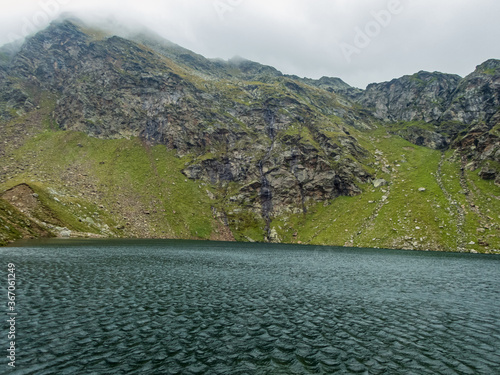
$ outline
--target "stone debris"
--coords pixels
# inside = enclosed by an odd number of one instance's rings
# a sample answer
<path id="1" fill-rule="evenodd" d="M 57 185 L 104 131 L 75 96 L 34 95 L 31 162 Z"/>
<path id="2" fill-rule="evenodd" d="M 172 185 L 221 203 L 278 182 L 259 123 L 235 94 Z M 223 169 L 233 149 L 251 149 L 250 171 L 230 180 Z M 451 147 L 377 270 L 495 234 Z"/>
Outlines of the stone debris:
<path id="1" fill-rule="evenodd" d="M 387 185 L 387 181 L 384 179 L 377 179 L 373 181 L 373 186 L 376 188 L 383 186 L 386 186 Z"/>

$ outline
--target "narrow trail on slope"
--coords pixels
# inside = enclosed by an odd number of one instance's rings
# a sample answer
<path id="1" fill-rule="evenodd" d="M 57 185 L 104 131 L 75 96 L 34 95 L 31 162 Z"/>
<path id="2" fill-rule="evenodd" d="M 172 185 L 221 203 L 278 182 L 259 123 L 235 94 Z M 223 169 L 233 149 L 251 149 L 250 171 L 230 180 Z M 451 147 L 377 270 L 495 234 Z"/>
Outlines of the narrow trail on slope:
<path id="1" fill-rule="evenodd" d="M 460 185 L 465 193 L 468 205 L 468 208 L 476 214 L 478 219 L 477 226 L 477 230 L 478 244 L 486 248 L 490 246 L 488 242 L 488 237 L 498 235 L 499 233 L 499 228 L 492 224 L 493 219 L 486 214 L 484 210 L 485 208 L 477 205 L 476 203 L 481 195 L 481 192 L 474 182 L 468 178 L 465 172 L 467 163 L 465 155 L 461 160 Z M 499 197 L 492 195 L 493 198 L 499 199 Z M 485 232 L 488 230 L 489 234 Z"/>
<path id="2" fill-rule="evenodd" d="M 397 170 L 395 170 L 393 175 L 391 175 L 391 180 L 386 187 L 386 192 L 384 193 L 385 199 L 381 199 L 376 205 L 372 214 L 364 219 L 359 228 L 357 232 L 353 233 L 351 236 L 350 243 L 354 245 L 354 241 L 369 228 L 374 225 L 374 222 L 383 206 L 389 203 L 390 194 L 391 194 L 392 183 L 397 177 Z M 377 158 L 383 165 L 388 165 L 389 163 L 386 159 L 382 156 L 383 157 Z"/>
<path id="3" fill-rule="evenodd" d="M 440 162 L 439 162 L 437 171 L 436 176 L 436 180 L 440 188 L 451 206 L 454 206 L 457 212 L 457 250 L 461 251 L 465 251 L 465 234 L 463 228 L 465 221 L 465 211 L 456 200 L 455 202 L 452 197 L 445 187 L 442 180 L 442 167 L 445 160 L 445 155 L 446 154 L 442 153 Z"/>
<path id="4" fill-rule="evenodd" d="M 351 235 L 351 242 L 353 245 L 355 240 L 369 228 L 374 225 L 374 221 L 378 216 L 380 211 L 384 205 L 389 203 L 388 199 L 389 199 L 391 191 L 392 183 L 388 183 L 390 184 L 386 186 L 386 193 L 384 193 L 385 199 L 381 199 L 377 204 L 374 210 L 371 215 L 364 219 L 357 232 Z"/>
<path id="5" fill-rule="evenodd" d="M 460 184 L 465 194 L 468 203 L 471 210 L 476 213 L 479 217 L 481 226 L 487 225 L 489 221 L 487 217 L 479 208 L 476 204 L 475 201 L 477 198 L 478 193 L 470 189 L 469 184 L 472 181 L 469 181 L 465 173 L 466 163 L 467 165 L 467 160 L 464 155 L 461 159 Z M 472 183 L 470 185 L 477 189 Z"/>

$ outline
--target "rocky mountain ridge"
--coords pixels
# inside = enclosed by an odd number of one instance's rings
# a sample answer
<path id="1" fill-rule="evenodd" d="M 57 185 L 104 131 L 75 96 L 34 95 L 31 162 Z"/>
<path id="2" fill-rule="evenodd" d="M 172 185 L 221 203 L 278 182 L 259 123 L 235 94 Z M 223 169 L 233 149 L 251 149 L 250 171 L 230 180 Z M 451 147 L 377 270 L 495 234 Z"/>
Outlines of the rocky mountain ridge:
<path id="1" fill-rule="evenodd" d="M 285 222 L 292 220 L 308 220 L 317 205 L 334 205 L 339 197 L 368 196 L 372 180 L 396 178 L 399 162 L 389 161 L 375 146 L 381 137 L 391 138 L 400 136 L 417 146 L 452 152 L 469 171 L 481 168 L 480 177 L 500 180 L 498 169 L 500 154 L 498 135 L 500 64 L 499 60 L 489 60 L 464 79 L 454 75 L 422 72 L 385 83 L 371 85 L 365 90 L 354 89 L 338 78 L 325 77 L 315 80 L 286 75 L 273 68 L 240 58 L 227 61 L 210 60 L 160 38 L 139 34 L 128 39 L 103 33 L 76 22 L 69 20 L 57 22 L 30 38 L 17 50 L 0 49 L 0 120 L 5 147 L 0 157 L 16 160 L 33 135 L 49 133 L 56 137 L 61 130 L 69 135 L 77 132 L 106 141 L 140 139 L 147 155 L 151 147 L 162 146 L 172 151 L 183 166 L 177 170 L 193 188 L 209 197 L 212 229 L 221 224 L 240 240 L 297 241 L 301 232 Z M 4 189 L 12 188 L 13 181 L 39 181 L 12 165 L 4 168 L 0 180 Z M 167 204 L 162 179 L 158 172 L 157 160 L 151 159 L 154 184 L 158 186 L 158 196 L 150 200 Z M 151 228 L 149 215 L 144 223 L 129 230 L 140 236 L 163 236 Z M 123 182 L 112 180 L 104 189 L 121 187 Z M 31 128 L 33 134 L 21 137 L 16 130 Z M 183 237 L 173 229 L 164 236 Z M 359 234 L 344 242 L 354 244 Z M 123 212 L 114 202 L 113 212 Z M 122 165 L 118 153 L 113 162 Z M 185 227 L 192 227 L 190 219 L 186 218 Z M 405 246 L 396 241 L 387 246 Z M 120 235 L 121 229 L 106 234 Z M 71 165 L 84 166 L 74 159 Z"/>

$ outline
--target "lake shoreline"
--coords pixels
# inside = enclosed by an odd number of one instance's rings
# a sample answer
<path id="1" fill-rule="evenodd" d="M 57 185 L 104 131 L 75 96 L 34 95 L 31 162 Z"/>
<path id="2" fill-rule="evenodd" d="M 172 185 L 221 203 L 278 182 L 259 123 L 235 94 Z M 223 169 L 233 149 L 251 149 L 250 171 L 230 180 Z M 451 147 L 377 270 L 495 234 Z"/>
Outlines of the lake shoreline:
<path id="1" fill-rule="evenodd" d="M 171 238 L 135 238 L 113 237 L 108 238 L 97 236 L 82 237 L 76 236 L 74 237 L 48 237 L 24 239 L 20 239 L 12 241 L 7 244 L 0 247 L 29 247 L 31 243 L 40 243 L 54 241 L 75 241 L 75 242 L 88 240 L 91 241 L 95 240 L 102 241 L 175 241 L 198 242 L 216 243 L 231 244 L 231 243 L 246 244 L 274 245 L 291 246 L 304 247 L 302 248 L 313 247 L 317 247 L 325 249 L 331 248 L 354 249 L 370 249 L 391 250 L 428 253 L 426 252 L 439 253 L 463 254 L 500 255 L 500 251 L 479 253 L 474 250 L 466 251 L 457 251 L 437 250 L 425 249 L 427 250 L 408 248 L 385 248 L 375 247 L 371 248 L 367 247 L 332 245 L 309 244 L 301 243 L 268 242 L 232 241 L 209 240 L 192 238 L 193 239 Z"/>

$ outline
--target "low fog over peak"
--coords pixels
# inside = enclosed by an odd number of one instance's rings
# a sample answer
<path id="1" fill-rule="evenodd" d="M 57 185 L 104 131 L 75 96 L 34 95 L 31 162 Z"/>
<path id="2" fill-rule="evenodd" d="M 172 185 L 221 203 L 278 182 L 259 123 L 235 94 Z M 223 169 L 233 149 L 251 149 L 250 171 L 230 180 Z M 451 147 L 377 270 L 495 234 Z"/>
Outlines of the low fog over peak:
<path id="1" fill-rule="evenodd" d="M 184 0 L 103 1 L 91 0 L 21 0 L 4 5 L 0 18 L 0 45 L 25 36 L 47 26 L 51 20 L 70 14 L 96 26 L 103 27 L 121 36 L 134 35 L 140 33 L 152 33 L 209 58 L 231 59 L 236 56 L 272 66 L 286 74 L 319 79 L 323 76 L 338 77 L 351 85 L 363 88 L 369 83 L 383 81 L 422 70 L 452 73 L 463 76 L 474 70 L 475 66 L 490 58 L 500 58 L 500 47 L 497 38 L 500 33 L 500 25 L 496 19 L 500 11 L 500 2 L 491 0 L 466 1 L 394 0 L 376 0 L 368 2 L 356 2 L 345 0 L 319 0 L 312 2 L 301 0 L 275 0 L 271 2 L 262 0 L 214 0 L 206 1 Z"/>

